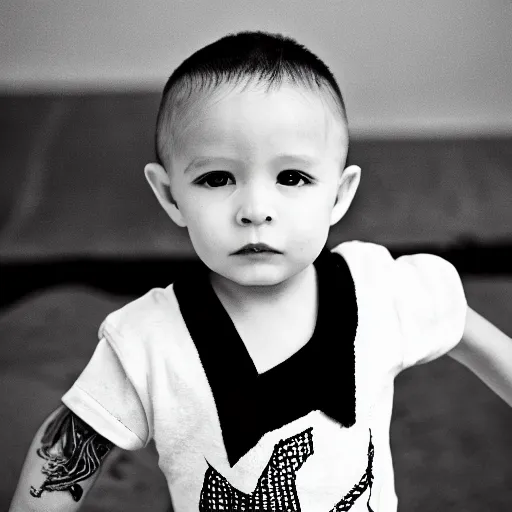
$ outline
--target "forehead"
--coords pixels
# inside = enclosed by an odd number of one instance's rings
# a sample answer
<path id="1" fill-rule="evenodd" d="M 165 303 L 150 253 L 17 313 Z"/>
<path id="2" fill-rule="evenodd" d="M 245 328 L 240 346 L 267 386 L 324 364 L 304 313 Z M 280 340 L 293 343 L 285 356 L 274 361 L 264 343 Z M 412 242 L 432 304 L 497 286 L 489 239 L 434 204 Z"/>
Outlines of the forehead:
<path id="1" fill-rule="evenodd" d="M 223 147 L 251 150 L 255 151 L 259 148 L 283 150 L 283 146 L 288 146 L 290 151 L 307 149 L 318 152 L 330 151 L 343 152 L 348 143 L 347 128 L 341 116 L 337 115 L 335 102 L 327 91 L 314 91 L 302 86 L 285 84 L 269 91 L 264 85 L 253 85 L 246 87 L 223 85 L 198 96 L 181 115 L 176 142 L 184 156 L 202 150 L 215 149 L 221 151 Z"/>

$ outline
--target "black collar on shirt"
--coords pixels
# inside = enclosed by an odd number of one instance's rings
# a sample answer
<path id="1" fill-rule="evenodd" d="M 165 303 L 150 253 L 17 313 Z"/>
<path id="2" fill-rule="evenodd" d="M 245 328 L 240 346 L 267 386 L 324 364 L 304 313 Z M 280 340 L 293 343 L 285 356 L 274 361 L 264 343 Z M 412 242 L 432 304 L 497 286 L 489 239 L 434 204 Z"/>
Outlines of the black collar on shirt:
<path id="1" fill-rule="evenodd" d="M 318 310 L 316 326 L 311 339 L 299 350 L 285 361 L 263 373 L 259 374 L 231 319 L 213 290 L 208 278 L 209 269 L 200 261 L 193 272 L 180 276 L 174 283 L 174 291 L 185 323 L 197 350 L 214 397 L 228 459 L 231 467 L 255 445 L 264 434 L 306 415 L 313 410 L 319 410 L 345 427 L 355 424 L 355 364 L 354 343 L 358 318 L 354 284 L 347 264 L 342 256 L 324 248 L 314 263 L 318 276 Z"/>

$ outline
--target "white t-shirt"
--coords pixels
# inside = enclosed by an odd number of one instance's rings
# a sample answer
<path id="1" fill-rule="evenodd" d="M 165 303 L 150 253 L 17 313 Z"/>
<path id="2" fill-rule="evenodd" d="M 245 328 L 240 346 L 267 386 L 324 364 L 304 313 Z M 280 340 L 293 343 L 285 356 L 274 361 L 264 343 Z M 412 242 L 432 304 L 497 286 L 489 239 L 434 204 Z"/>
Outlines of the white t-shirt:
<path id="1" fill-rule="evenodd" d="M 154 439 L 159 455 L 159 465 L 166 477 L 176 512 L 231 510 L 278 510 L 311 512 L 352 511 L 396 512 L 397 507 L 389 435 L 395 375 L 407 367 L 433 360 L 451 350 L 462 338 L 467 306 L 460 278 L 451 263 L 429 254 L 417 254 L 393 259 L 386 247 L 354 240 L 323 251 L 314 263 L 318 278 L 318 314 L 314 334 L 307 344 L 281 364 L 259 375 L 229 316 L 207 281 L 207 267 L 198 262 L 196 271 L 182 275 L 166 289 L 157 288 L 106 317 L 99 330 L 99 344 L 87 367 L 63 398 L 63 403 L 108 440 L 125 449 L 139 449 Z"/>

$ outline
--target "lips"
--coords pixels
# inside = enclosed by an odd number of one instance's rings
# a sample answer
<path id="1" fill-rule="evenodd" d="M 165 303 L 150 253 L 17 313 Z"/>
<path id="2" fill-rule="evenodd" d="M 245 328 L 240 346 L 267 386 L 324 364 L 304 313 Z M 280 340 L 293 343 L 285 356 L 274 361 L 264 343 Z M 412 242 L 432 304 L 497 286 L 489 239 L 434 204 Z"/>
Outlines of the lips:
<path id="1" fill-rule="evenodd" d="M 263 252 L 267 252 L 279 254 L 281 252 L 267 245 L 268 244 L 259 243 L 257 244 L 248 244 L 243 247 L 239 250 L 233 254 L 255 254 Z"/>

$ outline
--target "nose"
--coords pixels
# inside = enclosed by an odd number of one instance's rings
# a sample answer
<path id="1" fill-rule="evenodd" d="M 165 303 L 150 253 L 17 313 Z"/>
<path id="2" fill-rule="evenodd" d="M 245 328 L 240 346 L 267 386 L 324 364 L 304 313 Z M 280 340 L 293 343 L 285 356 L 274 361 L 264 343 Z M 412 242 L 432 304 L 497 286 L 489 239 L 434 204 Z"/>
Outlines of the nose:
<path id="1" fill-rule="evenodd" d="M 237 223 L 241 225 L 253 224 L 254 225 L 260 225 L 266 222 L 270 222 L 276 220 L 276 214 L 274 209 L 271 204 L 271 193 L 266 187 L 256 184 L 250 184 L 241 192 L 241 202 L 236 215 Z"/>

